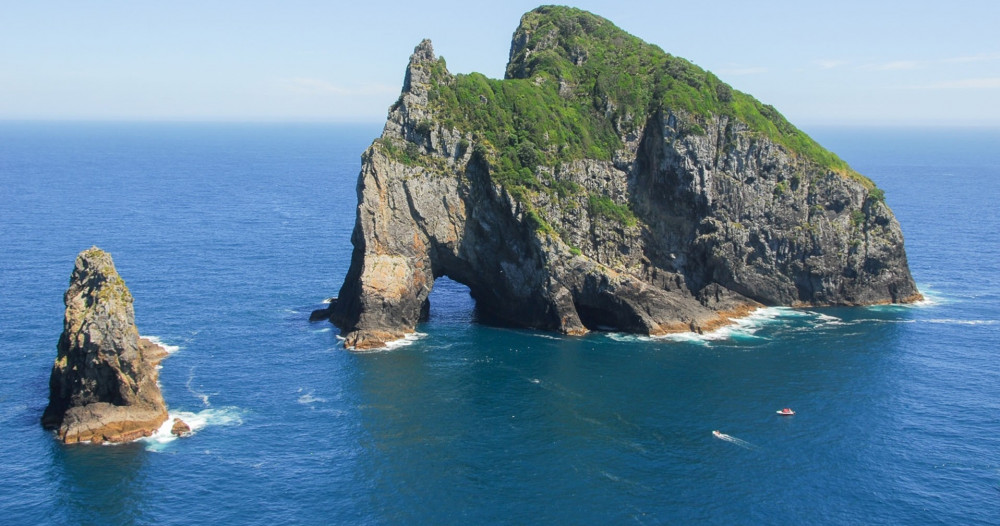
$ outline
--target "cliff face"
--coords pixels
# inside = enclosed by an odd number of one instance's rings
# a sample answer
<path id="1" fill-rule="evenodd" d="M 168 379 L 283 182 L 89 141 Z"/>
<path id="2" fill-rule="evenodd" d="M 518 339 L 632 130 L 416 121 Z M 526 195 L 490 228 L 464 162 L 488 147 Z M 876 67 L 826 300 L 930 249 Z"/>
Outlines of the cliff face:
<path id="1" fill-rule="evenodd" d="M 168 415 L 157 381 L 158 377 L 156 366 L 167 352 L 159 346 L 140 337 L 134 321 L 133 298 L 116 270 L 110 255 L 94 247 L 79 254 L 64 299 L 66 307 L 63 332 L 59 340 L 57 357 L 50 378 L 50 401 L 41 420 L 45 428 L 56 429 L 60 439 L 67 443 L 86 441 L 101 442 L 123 442 L 150 435 L 165 421 Z"/>
<path id="2" fill-rule="evenodd" d="M 876 186 L 792 126 L 772 108 L 730 88 L 713 75 L 626 34 L 602 18 L 570 8 L 543 7 L 525 15 L 513 38 L 506 80 L 491 80 L 479 75 L 451 75 L 425 39 L 412 54 L 399 100 L 392 106 L 382 135 L 363 155 L 352 263 L 330 317 L 342 329 L 348 348 L 375 348 L 412 330 L 425 312 L 435 277 L 445 275 L 468 286 L 480 310 L 502 323 L 579 334 L 597 328 L 652 334 L 712 328 L 761 305 L 853 305 L 912 301 L 920 297 L 908 269 L 900 228 Z"/>

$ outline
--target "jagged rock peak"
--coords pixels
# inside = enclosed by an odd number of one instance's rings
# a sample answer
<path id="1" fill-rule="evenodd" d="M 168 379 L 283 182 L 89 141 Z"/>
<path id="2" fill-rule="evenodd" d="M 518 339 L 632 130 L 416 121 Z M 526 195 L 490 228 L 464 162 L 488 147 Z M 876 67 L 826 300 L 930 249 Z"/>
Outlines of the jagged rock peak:
<path id="1" fill-rule="evenodd" d="M 390 109 L 383 133 L 365 153 L 357 187 L 358 203 L 350 268 L 328 317 L 341 328 L 347 348 L 371 349 L 413 331 L 428 307 L 427 299 L 436 277 L 447 276 L 468 286 L 482 318 L 506 324 L 575 334 L 608 329 L 654 335 L 680 331 L 707 331 L 762 305 L 852 305 L 913 301 L 919 297 L 908 267 L 900 228 L 877 186 L 788 122 L 776 109 L 730 87 L 709 72 L 626 33 L 607 20 L 577 9 L 546 6 L 525 14 L 512 40 L 506 80 L 494 80 L 477 73 L 451 75 L 426 43 L 417 46 L 407 70 L 403 93 Z"/>
<path id="2" fill-rule="evenodd" d="M 423 39 L 415 48 L 413 53 L 410 58 L 410 64 L 425 63 L 434 62 L 436 59 L 432 43 L 430 39 Z"/>
<path id="3" fill-rule="evenodd" d="M 156 366 L 168 354 L 161 346 L 140 337 L 134 321 L 133 298 L 123 279 L 119 275 L 109 254 L 93 246 L 78 255 L 64 299 L 65 306 L 64 327 L 57 346 L 58 352 L 50 377 L 50 402 L 42 417 L 42 426 L 56 430 L 59 438 L 66 443 L 89 441 L 96 442 L 123 442 L 150 435 L 167 419 L 167 410 L 157 383 L 158 373 Z"/>
<path id="4" fill-rule="evenodd" d="M 423 39 L 415 48 L 406 70 L 404 81 L 403 92 L 409 92 L 413 91 L 415 86 L 427 83 L 430 79 L 431 74 L 429 69 L 437 60 L 435 56 L 432 44 L 429 39 Z"/>

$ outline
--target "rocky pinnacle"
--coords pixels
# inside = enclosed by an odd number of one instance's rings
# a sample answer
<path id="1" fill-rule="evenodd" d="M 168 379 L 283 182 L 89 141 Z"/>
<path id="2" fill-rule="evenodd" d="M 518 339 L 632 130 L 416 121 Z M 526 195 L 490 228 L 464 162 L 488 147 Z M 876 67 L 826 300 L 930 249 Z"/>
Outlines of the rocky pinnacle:
<path id="1" fill-rule="evenodd" d="M 150 435 L 167 419 L 167 410 L 157 382 L 158 377 L 157 364 L 167 354 L 163 348 L 140 336 L 135 324 L 132 295 L 119 275 L 109 254 L 93 246 L 79 254 L 64 299 L 66 306 L 63 331 L 58 343 L 58 353 L 50 377 L 50 401 L 42 418 L 43 427 L 56 430 L 59 438 L 66 443 L 83 442 L 123 442 Z"/>

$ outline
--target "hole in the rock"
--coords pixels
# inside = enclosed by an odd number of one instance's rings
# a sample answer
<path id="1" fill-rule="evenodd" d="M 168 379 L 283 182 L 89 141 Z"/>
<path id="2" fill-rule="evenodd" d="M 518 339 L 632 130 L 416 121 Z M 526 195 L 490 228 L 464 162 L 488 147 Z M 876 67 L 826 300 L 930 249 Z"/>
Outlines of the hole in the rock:
<path id="1" fill-rule="evenodd" d="M 471 296 L 468 287 L 445 276 L 436 279 L 429 298 L 430 306 L 428 321 L 439 323 L 471 323 L 474 319 L 475 301 Z"/>

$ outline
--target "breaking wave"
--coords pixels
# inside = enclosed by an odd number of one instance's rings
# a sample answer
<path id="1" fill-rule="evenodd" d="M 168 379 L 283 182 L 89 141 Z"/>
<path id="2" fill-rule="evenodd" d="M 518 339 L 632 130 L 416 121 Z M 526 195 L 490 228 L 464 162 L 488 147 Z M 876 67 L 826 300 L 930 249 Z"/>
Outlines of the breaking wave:
<path id="1" fill-rule="evenodd" d="M 981 325 L 995 325 L 1000 324 L 1000 320 L 978 319 L 964 320 L 966 319 L 930 319 L 925 321 L 928 323 L 939 324 L 966 325 L 976 326 Z"/>
<path id="2" fill-rule="evenodd" d="M 427 336 L 427 333 L 414 332 L 405 335 L 404 337 L 394 340 L 385 343 L 385 346 L 381 348 L 358 350 L 359 349 L 350 349 L 351 351 L 359 353 L 380 352 L 393 350 L 411 345 L 417 341 Z M 336 337 L 342 344 L 346 339 L 338 334 Z"/>
<path id="3" fill-rule="evenodd" d="M 168 354 L 172 354 L 180 350 L 181 348 L 180 346 L 170 345 L 164 342 L 157 336 L 142 335 L 141 337 L 146 339 L 153 343 L 162 347 Z"/>
<path id="4" fill-rule="evenodd" d="M 625 342 L 644 342 L 669 341 L 701 344 L 706 345 L 710 342 L 737 339 L 753 339 L 762 338 L 755 333 L 765 327 L 776 322 L 780 322 L 782 318 L 792 318 L 815 317 L 825 323 L 842 322 L 839 318 L 808 311 L 798 310 L 786 307 L 764 307 L 757 310 L 745 317 L 734 319 L 728 324 L 715 330 L 703 333 L 689 332 L 674 333 L 656 336 L 647 336 L 618 333 L 608 333 L 607 337 L 616 341 Z"/>
<path id="5" fill-rule="evenodd" d="M 193 435 L 210 426 L 238 426 L 243 424 L 242 411 L 235 407 L 211 408 L 197 412 L 179 411 L 171 411 L 166 422 L 151 436 L 139 439 L 140 442 L 146 443 L 146 449 L 150 451 L 163 451 L 168 445 L 179 437 L 171 433 L 171 429 L 174 424 L 174 420 L 178 418 L 185 422 L 191 429 L 189 436 Z"/>

